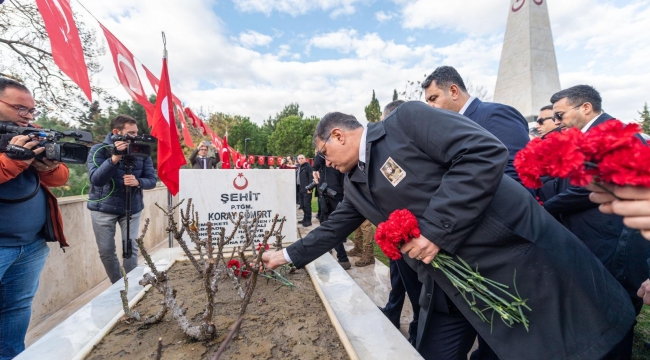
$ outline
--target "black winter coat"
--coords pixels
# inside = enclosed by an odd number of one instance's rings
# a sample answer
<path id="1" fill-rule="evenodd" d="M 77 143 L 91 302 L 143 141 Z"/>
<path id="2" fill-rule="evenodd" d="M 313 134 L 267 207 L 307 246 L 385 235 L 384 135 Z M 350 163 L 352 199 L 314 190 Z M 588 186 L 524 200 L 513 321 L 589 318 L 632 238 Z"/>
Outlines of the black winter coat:
<path id="1" fill-rule="evenodd" d="M 86 207 L 93 211 L 99 211 L 116 215 L 125 215 L 125 204 L 126 194 L 123 177 L 126 173 L 122 159 L 116 166 L 111 162 L 111 151 L 108 149 L 114 145 L 109 133 L 104 142 L 93 146 L 90 151 L 87 162 L 90 184 L 89 201 Z M 144 208 L 143 197 L 143 190 L 155 188 L 157 180 L 151 157 L 142 158 L 137 157 L 132 173 L 140 183 L 140 187 L 131 187 L 131 210 L 133 214 L 140 212 Z"/>

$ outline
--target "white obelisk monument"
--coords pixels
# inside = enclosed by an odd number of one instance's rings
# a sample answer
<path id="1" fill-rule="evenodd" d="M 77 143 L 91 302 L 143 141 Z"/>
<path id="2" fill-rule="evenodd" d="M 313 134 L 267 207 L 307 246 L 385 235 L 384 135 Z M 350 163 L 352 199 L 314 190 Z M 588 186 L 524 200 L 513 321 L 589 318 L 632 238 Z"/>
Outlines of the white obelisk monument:
<path id="1" fill-rule="evenodd" d="M 521 112 L 529 122 L 535 119 L 541 107 L 550 104 L 549 98 L 560 89 L 560 84 L 554 47 L 546 0 L 511 0 L 497 80 L 494 96 L 494 102 L 502 103 L 512 106 Z"/>

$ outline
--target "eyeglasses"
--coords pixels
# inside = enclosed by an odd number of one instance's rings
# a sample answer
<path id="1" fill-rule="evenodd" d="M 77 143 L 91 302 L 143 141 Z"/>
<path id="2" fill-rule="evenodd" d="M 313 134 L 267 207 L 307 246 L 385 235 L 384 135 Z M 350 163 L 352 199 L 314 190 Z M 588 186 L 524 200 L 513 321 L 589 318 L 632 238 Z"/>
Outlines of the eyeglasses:
<path id="1" fill-rule="evenodd" d="M 322 146 L 318 151 L 318 156 L 319 156 L 324 159 L 327 159 L 327 156 L 323 151 L 326 144 L 329 140 L 331 136 L 331 133 L 330 133 L 325 140 Z"/>
<path id="2" fill-rule="evenodd" d="M 562 121 L 563 117 L 565 114 L 567 112 L 578 108 L 585 104 L 586 103 L 582 103 L 582 104 L 576 106 L 572 108 L 562 112 L 555 112 L 554 115 L 554 119 L 559 120 L 557 121 Z"/>
<path id="3" fill-rule="evenodd" d="M 545 121 L 554 119 L 554 116 L 549 116 L 551 117 L 539 118 L 535 121 L 540 125 L 544 125 L 543 124 Z"/>
<path id="4" fill-rule="evenodd" d="M 23 106 L 15 105 L 6 102 L 2 100 L 0 100 L 0 102 L 12 107 L 18 111 L 18 115 L 22 117 L 29 115 L 27 114 L 31 114 L 34 118 L 39 116 L 42 113 L 34 108 L 30 109 L 29 109 Z"/>

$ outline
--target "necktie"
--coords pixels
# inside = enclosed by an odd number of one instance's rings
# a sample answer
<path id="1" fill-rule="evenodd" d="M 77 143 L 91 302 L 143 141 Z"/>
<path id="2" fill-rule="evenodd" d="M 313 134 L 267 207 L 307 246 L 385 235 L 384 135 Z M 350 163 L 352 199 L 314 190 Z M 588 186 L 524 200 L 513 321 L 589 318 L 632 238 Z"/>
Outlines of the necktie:
<path id="1" fill-rule="evenodd" d="M 359 169 L 365 174 L 365 162 L 359 161 L 358 164 Z"/>
<path id="2" fill-rule="evenodd" d="M 203 159 L 204 169 L 207 169 L 207 158 L 203 157 L 205 158 L 201 158 Z"/>

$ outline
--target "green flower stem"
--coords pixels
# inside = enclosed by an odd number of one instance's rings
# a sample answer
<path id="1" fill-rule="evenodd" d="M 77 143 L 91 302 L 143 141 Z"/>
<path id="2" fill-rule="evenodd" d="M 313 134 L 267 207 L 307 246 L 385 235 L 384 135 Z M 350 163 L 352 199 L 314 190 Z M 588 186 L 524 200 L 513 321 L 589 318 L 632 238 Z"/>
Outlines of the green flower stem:
<path id="1" fill-rule="evenodd" d="M 528 332 L 529 329 L 529 322 L 522 308 L 532 311 L 526 303 L 527 299 L 522 299 L 519 295 L 516 289 L 516 271 L 513 280 L 516 296 L 508 292 L 509 287 L 505 285 L 481 276 L 477 266 L 476 270 L 472 269 L 470 265 L 461 258 L 457 257 L 458 263 L 452 256 L 445 254 L 438 254 L 430 264 L 436 269 L 440 270 L 450 281 L 454 287 L 458 289 L 461 295 L 471 309 L 482 321 L 490 323 L 492 326 L 493 316 L 489 321 L 483 312 L 492 310 L 493 314 L 496 312 L 506 326 L 511 327 L 515 324 L 522 324 Z M 515 301 L 509 302 L 494 292 L 497 290 L 511 298 Z M 486 306 L 482 311 L 477 305 L 477 299 L 485 303 Z M 468 297 L 467 294 L 471 294 L 471 301 Z"/>

